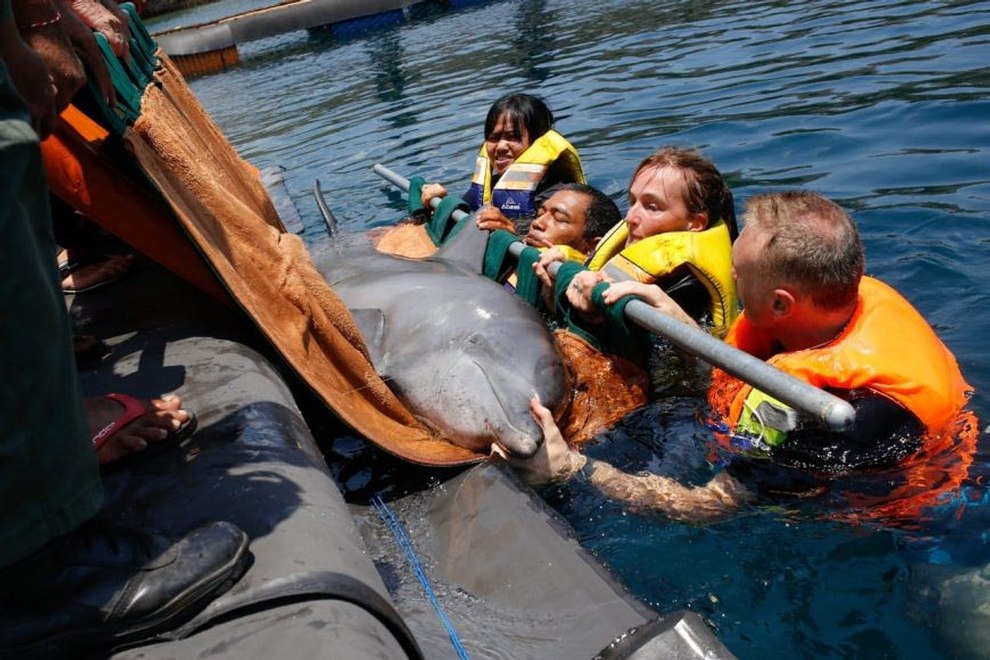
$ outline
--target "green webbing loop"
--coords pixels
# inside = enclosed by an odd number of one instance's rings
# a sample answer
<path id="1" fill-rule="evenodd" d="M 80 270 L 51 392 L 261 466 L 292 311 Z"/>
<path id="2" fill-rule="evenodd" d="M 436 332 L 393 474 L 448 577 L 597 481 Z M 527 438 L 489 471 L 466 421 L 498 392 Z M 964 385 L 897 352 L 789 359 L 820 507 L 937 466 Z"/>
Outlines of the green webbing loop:
<path id="1" fill-rule="evenodd" d="M 642 341 L 641 330 L 636 326 L 630 326 L 627 322 L 625 316 L 625 307 L 636 297 L 630 295 L 624 296 L 610 306 L 605 304 L 603 300 L 603 294 L 608 288 L 608 283 L 600 282 L 592 290 L 591 299 L 601 309 L 605 316 L 605 322 L 603 326 L 604 344 L 614 352 L 629 357 L 634 357 L 638 347 L 646 343 Z"/>
<path id="2" fill-rule="evenodd" d="M 469 206 L 462 198 L 448 196 L 443 198 L 435 209 L 429 222 L 428 231 L 437 246 L 457 234 L 467 223 L 474 223 L 473 216 L 466 216 L 458 222 L 452 222 L 452 216 L 455 211 L 470 212 Z"/>
<path id="3" fill-rule="evenodd" d="M 467 218 L 462 219 L 461 223 L 452 223 L 451 218 L 454 212 L 458 210 L 468 213 L 469 209 L 468 204 L 461 199 L 448 196 L 441 199 L 439 205 L 434 208 L 433 212 L 426 225 L 426 230 L 433 243 L 438 246 L 458 232 Z M 422 202 L 422 189 L 426 182 L 422 177 L 414 176 L 409 179 L 407 206 L 409 215 L 422 217 L 426 215 L 427 209 Z"/>
<path id="4" fill-rule="evenodd" d="M 129 2 L 120 3 L 119 7 L 128 14 L 128 22 L 131 34 L 131 50 L 132 56 L 136 54 L 140 55 L 141 67 L 149 79 L 158 65 L 156 53 L 158 45 L 147 30 L 133 3 Z"/>
<path id="5" fill-rule="evenodd" d="M 482 274 L 492 280 L 501 281 L 514 267 L 516 274 L 515 294 L 536 308 L 540 302 L 541 283 L 533 271 L 533 265 L 540 257 L 540 251 L 532 247 L 524 247 L 517 260 L 512 258 L 509 249 L 518 240 L 517 236 L 505 230 L 496 230 L 490 234 L 483 262 Z"/>
<path id="6" fill-rule="evenodd" d="M 414 216 L 425 211 L 426 209 L 421 200 L 422 193 L 422 189 L 426 182 L 424 177 L 414 176 L 409 179 L 409 183 L 407 203 L 407 207 L 409 215 Z"/>
<path id="7" fill-rule="evenodd" d="M 590 323 L 574 313 L 566 297 L 566 292 L 572 280 L 578 273 L 589 269 L 576 262 L 563 262 L 557 272 L 554 293 L 557 318 L 562 320 L 570 331 L 583 338 L 597 349 L 630 357 L 636 357 L 637 346 L 643 345 L 638 327 L 627 324 L 624 314 L 625 306 L 635 297 L 627 295 L 611 306 L 606 306 L 603 302 L 603 293 L 608 287 L 608 283 L 602 282 L 596 284 L 591 293 L 591 299 L 599 308 L 604 317 L 604 323 Z"/>
<path id="8" fill-rule="evenodd" d="M 533 264 L 539 260 L 541 253 L 537 248 L 527 247 L 519 255 L 516 273 L 517 278 L 515 294 L 536 308 L 540 302 L 541 282 L 533 270 Z"/>
<path id="9" fill-rule="evenodd" d="M 97 113 L 103 117 L 103 123 L 115 136 L 122 136 L 126 129 L 134 123 L 141 114 L 141 101 L 145 87 L 151 82 L 154 71 L 157 67 L 157 45 L 148 33 L 132 3 L 123 3 L 119 6 L 127 13 L 131 37 L 129 41 L 131 54 L 130 61 L 123 61 L 115 55 L 103 33 L 94 32 L 93 36 L 102 55 L 116 93 L 117 103 L 116 108 L 110 108 L 105 102 L 92 77 L 86 82 L 90 106 L 95 105 L 94 119 Z"/>
<path id="10" fill-rule="evenodd" d="M 473 219 L 469 216 L 464 216 L 458 221 L 452 224 L 449 224 L 449 228 L 446 231 L 441 240 L 443 242 L 450 240 L 460 232 L 469 222 L 473 222 Z M 439 222 L 436 225 L 441 226 Z M 450 223 L 449 218 L 447 223 Z"/>
<path id="11" fill-rule="evenodd" d="M 482 273 L 487 278 L 498 281 L 501 276 L 515 265 L 509 254 L 509 248 L 516 238 L 513 234 L 503 230 L 499 230 L 490 233 L 483 262 Z"/>
<path id="12" fill-rule="evenodd" d="M 95 112 L 87 112 L 93 120 L 100 124 L 112 134 L 118 137 L 122 136 L 128 127 L 127 123 L 119 116 L 117 112 L 106 104 L 101 97 L 101 93 L 93 78 L 89 77 L 84 88 L 72 100 L 82 109 L 87 101 L 81 95 L 85 92 L 89 97 L 88 101 L 102 117 L 103 121 L 100 121 Z"/>
<path id="13" fill-rule="evenodd" d="M 132 38 L 128 41 L 130 48 L 130 55 L 129 59 L 121 59 L 122 65 L 129 78 L 136 88 L 143 91 L 144 87 L 151 81 L 151 74 L 145 71 L 143 61 L 143 56 L 138 48 L 136 48 L 136 41 Z"/>
<path id="14" fill-rule="evenodd" d="M 555 311 L 555 318 L 562 322 L 567 329 L 584 339 L 596 349 L 602 350 L 602 344 L 598 336 L 593 330 L 593 326 L 584 327 L 589 324 L 584 323 L 577 317 L 572 318 L 572 309 L 566 297 L 566 292 L 574 276 L 586 269 L 580 263 L 564 261 L 560 266 L 556 274 L 554 291 Z"/>
<path id="15" fill-rule="evenodd" d="M 108 117 L 113 124 L 121 121 L 128 126 L 133 124 L 140 115 L 141 109 L 141 97 L 143 93 L 143 88 L 138 88 L 129 76 L 112 50 L 106 37 L 98 32 L 94 32 L 94 37 L 104 57 L 117 97 L 117 105 L 115 109 L 111 109 L 103 104 L 102 99 L 96 94 L 97 100 L 103 107 L 104 114 L 113 114 L 119 120 L 115 123 L 113 118 Z"/>

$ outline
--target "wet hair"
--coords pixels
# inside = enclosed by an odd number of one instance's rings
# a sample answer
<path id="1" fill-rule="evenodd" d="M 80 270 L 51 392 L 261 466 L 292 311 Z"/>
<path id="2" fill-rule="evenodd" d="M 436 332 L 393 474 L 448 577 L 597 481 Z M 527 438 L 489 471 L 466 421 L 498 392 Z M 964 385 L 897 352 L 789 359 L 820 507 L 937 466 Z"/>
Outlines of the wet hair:
<path id="1" fill-rule="evenodd" d="M 484 127 L 484 135 L 486 139 L 494 130 L 499 118 L 504 114 L 514 127 L 522 126 L 526 128 L 531 143 L 553 128 L 554 118 L 552 113 L 547 105 L 541 98 L 527 94 L 508 94 L 495 101 L 489 110 Z"/>
<path id="2" fill-rule="evenodd" d="M 721 219 L 728 227 L 731 241 L 734 241 L 738 235 L 738 226 L 735 212 L 733 196 L 722 175 L 712 162 L 696 150 L 668 146 L 660 148 L 641 161 L 634 171 L 630 180 L 630 185 L 642 170 L 649 168 L 671 167 L 684 172 L 687 190 L 686 206 L 691 214 L 706 212 L 710 227 Z"/>
<path id="3" fill-rule="evenodd" d="M 622 221 L 622 214 L 615 202 L 601 191 L 586 184 L 572 182 L 554 185 L 541 196 L 541 203 L 558 191 L 568 191 L 578 193 L 590 197 L 590 202 L 585 212 L 585 226 L 582 238 L 589 239 L 601 238 L 614 226 Z"/>
<path id="4" fill-rule="evenodd" d="M 747 201 L 744 217 L 746 225 L 754 225 L 769 235 L 763 250 L 763 273 L 774 281 L 792 284 L 811 297 L 814 304 L 823 309 L 840 309 L 855 303 L 865 264 L 864 249 L 857 229 L 849 215 L 835 203 L 816 193 L 808 191 L 791 191 L 754 196 Z"/>

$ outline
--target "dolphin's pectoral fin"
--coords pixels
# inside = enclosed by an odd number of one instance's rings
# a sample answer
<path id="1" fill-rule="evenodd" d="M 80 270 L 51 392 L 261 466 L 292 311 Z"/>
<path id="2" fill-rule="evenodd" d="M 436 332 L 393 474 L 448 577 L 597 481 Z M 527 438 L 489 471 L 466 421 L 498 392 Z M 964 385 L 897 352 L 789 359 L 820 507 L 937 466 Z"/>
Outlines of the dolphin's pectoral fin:
<path id="1" fill-rule="evenodd" d="M 373 308 L 361 308 L 349 310 L 364 340 L 369 353 L 369 357 L 380 376 L 383 372 L 385 356 L 384 342 L 385 338 L 385 315 L 381 309 Z"/>

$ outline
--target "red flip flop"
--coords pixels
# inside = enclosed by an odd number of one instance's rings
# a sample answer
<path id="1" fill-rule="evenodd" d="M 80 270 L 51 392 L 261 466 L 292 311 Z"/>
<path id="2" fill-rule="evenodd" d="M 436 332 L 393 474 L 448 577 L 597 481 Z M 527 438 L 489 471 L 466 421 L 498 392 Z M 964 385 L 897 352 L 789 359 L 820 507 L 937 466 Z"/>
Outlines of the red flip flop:
<path id="1" fill-rule="evenodd" d="M 149 412 L 143 401 L 129 395 L 118 393 L 107 393 L 105 397 L 120 404 L 124 407 L 123 414 L 99 430 L 92 438 L 94 451 L 99 451 L 110 439 L 116 432 L 131 422 Z M 182 441 L 196 429 L 196 417 L 190 413 L 190 418 L 179 429 L 170 432 L 168 437 L 161 442 L 152 443 L 156 445 L 162 445 L 171 441 Z"/>
<path id="2" fill-rule="evenodd" d="M 93 436 L 92 440 L 94 451 L 99 451 L 114 434 L 123 427 L 146 413 L 147 409 L 142 401 L 128 395 L 116 393 L 109 393 L 104 396 L 120 404 L 125 408 L 123 414 L 112 422 L 103 427 Z"/>

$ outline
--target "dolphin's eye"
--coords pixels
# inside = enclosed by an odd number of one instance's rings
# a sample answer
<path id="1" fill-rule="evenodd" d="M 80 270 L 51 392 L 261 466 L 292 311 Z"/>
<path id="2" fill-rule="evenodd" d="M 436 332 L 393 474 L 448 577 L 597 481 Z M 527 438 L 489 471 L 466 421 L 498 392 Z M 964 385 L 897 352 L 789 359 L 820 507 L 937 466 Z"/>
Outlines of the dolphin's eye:
<path id="1" fill-rule="evenodd" d="M 461 344 L 462 350 L 469 352 L 481 351 L 484 352 L 486 346 L 490 345 L 490 339 L 486 338 L 483 333 L 475 331 L 470 333 L 464 337 Z"/>

